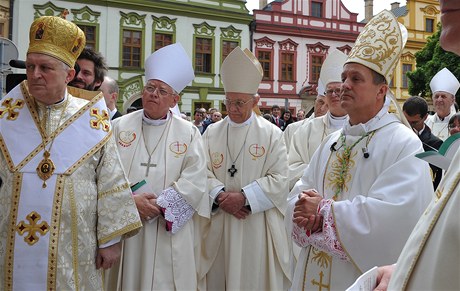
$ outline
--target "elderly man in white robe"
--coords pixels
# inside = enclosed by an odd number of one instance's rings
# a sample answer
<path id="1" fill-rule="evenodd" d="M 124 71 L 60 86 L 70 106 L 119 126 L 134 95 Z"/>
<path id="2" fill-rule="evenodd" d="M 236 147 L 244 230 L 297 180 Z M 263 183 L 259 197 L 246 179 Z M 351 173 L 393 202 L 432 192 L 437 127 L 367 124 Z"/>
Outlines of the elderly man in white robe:
<path id="1" fill-rule="evenodd" d="M 454 105 L 455 99 L 455 95 L 460 87 L 460 83 L 456 77 L 446 68 L 444 68 L 436 74 L 432 79 L 430 83 L 430 87 L 432 92 L 432 98 L 435 109 L 435 114 L 428 117 L 425 122 L 431 130 L 434 135 L 444 141 L 449 137 L 449 133 L 448 124 L 451 117 L 456 113 Z"/>
<path id="2" fill-rule="evenodd" d="M 0 119 L 0 174 L 2 185 L 0 193 L 0 290 L 103 290 L 103 269 L 109 268 L 119 259 L 121 252 L 121 239 L 134 234 L 142 226 L 118 155 L 102 93 L 86 91 L 66 86 L 75 76 L 74 64 L 85 44 L 85 35 L 75 24 L 59 17 L 46 16 L 35 19 L 30 28 L 30 40 L 26 60 L 27 80 L 18 85 L 3 98 Z"/>
<path id="3" fill-rule="evenodd" d="M 328 56 L 321 67 L 320 78 L 321 82 L 325 84 L 325 100 L 329 111 L 325 115 L 313 119 L 308 123 L 298 129 L 292 138 L 288 157 L 289 171 L 289 185 L 291 190 L 294 185 L 301 177 L 305 169 L 308 165 L 314 153 L 321 143 L 329 134 L 342 128 L 347 120 L 347 112 L 342 108 L 340 99 L 341 81 L 341 74 L 343 70 L 343 66 L 348 56 L 339 50 L 334 50 Z"/>
<path id="4" fill-rule="evenodd" d="M 259 100 L 257 90 L 263 74 L 261 65 L 249 50 L 237 47 L 227 56 L 222 65 L 221 75 L 226 95 L 224 102 L 229 115 L 221 121 L 210 125 L 203 136 L 207 154 L 209 195 L 214 209 L 210 222 L 202 227 L 203 240 L 202 253 L 200 264 L 203 290 L 287 290 L 290 284 L 291 272 L 288 262 L 290 250 L 287 234 L 284 227 L 283 219 L 288 191 L 287 176 L 287 161 L 286 150 L 281 130 L 267 120 L 253 112 Z"/>
<path id="5" fill-rule="evenodd" d="M 375 289 L 381 291 L 390 290 L 460 290 L 459 264 L 460 260 L 459 246 L 460 242 L 460 151 L 457 152 L 436 191 L 436 197 L 430 204 L 423 214 L 406 243 L 396 264 L 379 268 L 378 285 Z M 443 28 L 440 38 L 441 45 L 444 49 L 460 55 L 460 42 L 458 36 L 460 32 L 460 1 L 454 1 L 440 0 L 440 7 L 443 14 L 441 19 Z"/>
<path id="6" fill-rule="evenodd" d="M 433 195 L 428 165 L 413 155 L 423 151 L 421 140 L 393 114 L 388 113 L 389 103 L 388 83 L 398 61 L 405 42 L 396 18 L 391 12 L 384 10 L 369 22 L 359 36 L 343 68 L 341 101 L 350 118 L 342 130 L 334 132 L 325 139 L 316 152 L 300 181 L 292 190 L 286 216 L 288 229 L 293 239 L 302 249 L 295 271 L 292 290 L 321 290 L 327 287 L 331 290 L 345 290 L 358 277 L 369 268 L 386 262 L 391 263 L 397 258 L 413 227 Z M 374 54 L 366 54 L 369 49 L 375 50 Z"/>
<path id="7" fill-rule="evenodd" d="M 143 109 L 114 120 L 114 126 L 120 155 L 128 178 L 132 185 L 135 202 L 145 226 L 138 235 L 124 242 L 122 259 L 119 268 L 111 270 L 108 290 L 197 290 L 197 275 L 194 248 L 194 215 L 209 215 L 208 200 L 206 193 L 206 160 L 200 132 L 193 124 L 173 114 L 170 109 L 175 107 L 179 98 L 179 94 L 194 77 L 191 61 L 181 44 L 177 43 L 162 48 L 148 57 L 145 63 L 145 76 L 146 82 L 142 95 Z"/>
<path id="8" fill-rule="evenodd" d="M 325 115 L 328 109 L 325 100 L 325 90 L 324 86 L 320 80 L 318 80 L 317 95 L 314 105 L 314 111 L 312 115 L 300 121 L 289 124 L 283 132 L 283 136 L 285 140 L 287 152 L 289 155 L 290 145 L 293 137 L 295 133 L 300 127 L 305 125 L 314 118 L 319 117 Z"/>

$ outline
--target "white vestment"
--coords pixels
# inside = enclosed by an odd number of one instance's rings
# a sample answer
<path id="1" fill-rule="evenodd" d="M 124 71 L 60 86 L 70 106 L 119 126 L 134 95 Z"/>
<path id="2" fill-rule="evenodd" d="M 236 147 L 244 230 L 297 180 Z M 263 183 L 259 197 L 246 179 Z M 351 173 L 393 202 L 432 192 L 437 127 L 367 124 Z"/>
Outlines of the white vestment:
<path id="1" fill-rule="evenodd" d="M 435 194 L 435 198 L 424 212 L 407 241 L 397 262 L 396 269 L 391 278 L 388 290 L 460 290 L 459 266 L 460 262 L 460 207 L 460 151 L 458 151 L 438 187 Z"/>
<path id="2" fill-rule="evenodd" d="M 246 219 L 240 220 L 218 208 L 213 214 L 211 218 L 201 229 L 203 236 L 200 263 L 201 288 L 209 290 L 286 290 L 290 284 L 291 273 L 289 264 L 290 248 L 283 221 L 288 191 L 287 178 L 287 163 L 286 150 L 281 130 L 263 118 L 254 114 L 249 120 L 242 124 L 229 123 L 228 117 L 217 123 L 210 125 L 203 136 L 208 159 L 208 185 L 212 202 L 220 190 L 225 187 L 225 191 L 244 191 L 252 211 Z M 233 164 L 237 170 L 233 178 L 228 171 Z"/>
<path id="3" fill-rule="evenodd" d="M 206 193 L 206 159 L 201 136 L 197 128 L 191 123 L 169 113 L 167 120 L 160 125 L 150 125 L 143 121 L 143 109 L 118 118 L 113 121 L 115 135 L 121 159 L 129 181 L 133 184 L 145 180 L 158 197 L 164 190 L 172 186 L 196 211 L 195 215 L 209 215 L 209 210 L 206 209 L 209 205 Z M 197 290 L 197 276 L 194 249 L 194 243 L 195 229 L 193 220 L 189 220 L 177 233 L 173 234 L 166 230 L 165 219 L 160 216 L 146 223 L 138 235 L 125 241 L 123 247 L 123 253 L 120 266 L 110 271 L 109 290 Z M 148 176 L 146 177 L 147 169 L 146 165 L 149 159 L 148 152 L 152 154 Z M 204 202 L 204 208 L 199 206 Z M 145 143 L 147 139 L 147 151 Z"/>
<path id="4" fill-rule="evenodd" d="M 341 117 L 337 119 L 332 118 L 330 112 L 327 112 L 326 114 L 320 117 L 312 119 L 311 122 L 306 123 L 299 128 L 291 139 L 291 146 L 288 157 L 289 171 L 289 186 L 291 190 L 300 178 L 308 165 L 315 151 L 326 137 L 329 134 L 340 129 L 348 119 L 345 117 Z"/>
<path id="5" fill-rule="evenodd" d="M 62 102 L 48 106 L 37 103 L 29 93 L 26 80 L 3 98 L 0 121 L 0 173 L 2 184 L 0 192 L 0 290 L 103 290 L 103 271 L 96 269 L 96 254 L 99 247 L 108 246 L 122 237 L 134 234 L 141 224 L 115 145 L 102 93 L 93 92 L 94 98 L 89 101 L 66 94 Z M 55 167 L 54 173 L 46 181 L 45 188 L 35 169 L 44 169 L 44 158 L 43 143 Z M 46 132 L 44 143 L 40 132 L 40 128 Z M 11 110 L 4 111 L 9 102 Z"/>
<path id="6" fill-rule="evenodd" d="M 361 124 L 351 127 L 347 124 L 344 128 L 329 135 L 314 154 L 309 165 L 301 179 L 291 191 L 286 218 L 288 232 L 291 233 L 293 209 L 298 195 L 302 190 L 315 189 L 326 199 L 336 199 L 332 204 L 332 214 L 334 218 L 338 239 L 350 261 L 341 260 L 311 245 L 303 248 L 296 266 L 292 290 L 344 290 L 349 286 L 365 271 L 374 266 L 394 263 L 413 227 L 433 195 L 432 185 L 428 165 L 414 156 L 423 150 L 420 140 L 392 114 L 387 113 L 385 107 L 365 125 Z M 352 149 L 348 163 L 343 150 L 356 143 Z M 369 155 L 366 159 L 363 153 L 366 148 Z M 326 237 L 324 243 L 329 242 Z"/>
<path id="7" fill-rule="evenodd" d="M 449 132 L 448 123 L 450 118 L 456 113 L 455 110 L 451 110 L 450 114 L 447 116 L 442 120 L 438 117 L 437 112 L 433 115 L 428 116 L 427 120 L 424 123 L 430 127 L 432 134 L 444 141 L 449 137 Z"/>
<path id="8" fill-rule="evenodd" d="M 287 152 L 289 154 L 290 145 L 295 132 L 297 131 L 299 127 L 303 126 L 309 122 L 312 119 L 308 118 L 306 119 L 289 124 L 283 132 L 283 136 L 285 141 Z"/>

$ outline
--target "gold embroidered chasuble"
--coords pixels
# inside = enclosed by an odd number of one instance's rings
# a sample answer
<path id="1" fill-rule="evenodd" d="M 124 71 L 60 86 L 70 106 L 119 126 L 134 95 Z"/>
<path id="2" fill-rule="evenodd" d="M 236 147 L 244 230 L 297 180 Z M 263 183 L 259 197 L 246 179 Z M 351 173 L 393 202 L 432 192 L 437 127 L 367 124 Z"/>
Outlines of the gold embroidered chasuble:
<path id="1" fill-rule="evenodd" d="M 148 125 L 143 120 L 143 109 L 118 118 L 113 122 L 115 135 L 121 159 L 130 183 L 134 184 L 145 179 L 155 194 L 159 196 L 163 190 L 172 187 L 195 209 L 195 217 L 209 215 L 208 200 L 206 193 L 206 160 L 201 135 L 194 125 L 170 113 L 167 121 L 160 125 Z M 165 219 L 160 216 L 146 223 L 140 233 L 134 237 L 124 241 L 122 261 L 119 266 L 112 268 L 109 273 L 108 290 L 196 290 L 197 286 L 196 265 L 194 247 L 196 243 L 195 234 L 196 227 L 193 219 L 189 220 L 177 233 L 171 234 L 165 227 Z M 150 153 L 152 154 L 148 176 L 146 178 L 146 166 Z M 145 145 L 144 136 L 147 141 L 147 150 Z"/>
<path id="2" fill-rule="evenodd" d="M 396 269 L 391 278 L 388 290 L 460 290 L 459 262 L 460 258 L 459 246 L 460 242 L 460 213 L 459 209 L 460 203 L 460 150 L 454 157 L 450 166 L 439 185 L 435 193 L 435 197 L 421 217 L 407 241 L 397 262 Z"/>
<path id="3" fill-rule="evenodd" d="M 141 225 L 140 220 L 118 157 L 109 124 L 104 117 L 105 104 L 100 93 L 89 101 L 68 94 L 60 104 L 48 106 L 40 105 L 29 95 L 26 80 L 12 90 L 3 100 L 0 112 L 5 112 L 0 119 L 0 175 L 2 182 L 0 193 L 0 280 L 3 290 L 102 290 L 102 271 L 95 268 L 96 253 L 98 246 L 118 237 L 131 236 Z M 37 175 L 37 167 L 44 156 L 42 138 L 39 133 L 39 126 L 45 129 L 47 136 L 44 143 L 56 168 L 53 174 L 46 182 L 46 188 L 42 187 L 43 182 Z"/>
<path id="4" fill-rule="evenodd" d="M 376 265 L 382 265 L 394 263 L 413 227 L 434 193 L 433 192 L 427 164 L 413 156 L 423 150 L 420 142 L 410 129 L 401 124 L 392 114 L 384 113 L 356 132 L 351 131 L 344 134 L 344 129 L 333 133 L 327 137 L 315 153 L 303 176 L 290 193 L 290 199 L 286 219 L 288 233 L 292 231 L 292 212 L 298 195 L 302 190 L 315 189 L 326 199 L 336 199 L 332 206 L 332 213 L 336 227 L 337 236 L 349 260 L 345 261 L 332 256 L 320 249 L 311 246 L 303 247 L 295 269 L 292 290 L 345 290 L 365 271 Z M 363 149 L 367 149 L 369 156 L 364 158 Z M 349 154 L 344 154 L 348 148 Z"/>

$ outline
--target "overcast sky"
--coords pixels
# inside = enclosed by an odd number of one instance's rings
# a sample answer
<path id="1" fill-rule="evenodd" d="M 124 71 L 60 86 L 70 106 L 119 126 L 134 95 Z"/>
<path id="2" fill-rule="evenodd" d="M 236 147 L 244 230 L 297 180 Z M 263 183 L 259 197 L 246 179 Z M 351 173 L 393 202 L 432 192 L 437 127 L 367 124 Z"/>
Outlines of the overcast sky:
<path id="1" fill-rule="evenodd" d="M 364 0 L 342 0 L 343 4 L 352 12 L 359 13 L 358 21 L 361 21 L 364 17 Z M 376 0 L 373 2 L 374 10 L 374 15 L 383 10 L 386 9 L 390 10 L 391 6 L 391 3 L 395 2 L 399 2 L 401 7 L 402 6 L 406 5 L 406 0 Z M 253 9 L 258 9 L 259 0 L 245 0 L 247 1 L 246 5 L 251 14 Z M 272 2 L 269 0 L 268 3 Z"/>

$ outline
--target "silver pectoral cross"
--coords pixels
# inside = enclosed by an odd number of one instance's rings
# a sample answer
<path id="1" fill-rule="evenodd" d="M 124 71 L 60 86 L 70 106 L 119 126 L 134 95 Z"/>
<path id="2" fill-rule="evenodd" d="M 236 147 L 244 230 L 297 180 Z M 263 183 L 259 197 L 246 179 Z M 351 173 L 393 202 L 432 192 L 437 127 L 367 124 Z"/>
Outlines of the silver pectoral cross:
<path id="1" fill-rule="evenodd" d="M 148 167 L 146 168 L 146 172 L 145 177 L 148 177 L 150 167 L 155 167 L 158 165 L 156 164 L 152 164 L 150 163 L 151 159 L 151 157 L 150 155 L 147 163 L 141 163 L 141 167 L 142 166 Z"/>

